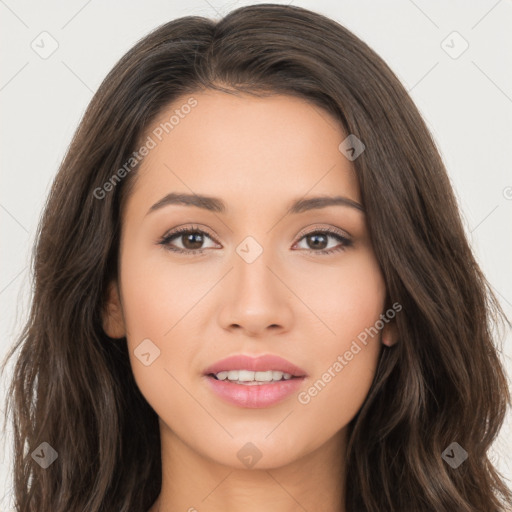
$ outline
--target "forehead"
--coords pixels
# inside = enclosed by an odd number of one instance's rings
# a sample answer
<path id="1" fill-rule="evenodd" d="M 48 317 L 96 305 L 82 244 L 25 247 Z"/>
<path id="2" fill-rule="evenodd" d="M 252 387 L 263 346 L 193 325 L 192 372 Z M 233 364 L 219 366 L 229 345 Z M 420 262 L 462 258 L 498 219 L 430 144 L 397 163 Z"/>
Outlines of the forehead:
<path id="1" fill-rule="evenodd" d="M 224 197 L 227 204 L 241 204 L 245 207 L 261 208 L 263 200 L 266 205 L 287 203 L 288 198 L 306 195 L 335 194 L 339 193 L 356 201 L 360 200 L 357 178 L 352 163 L 337 149 L 346 136 L 339 122 L 323 109 L 303 99 L 286 95 L 260 97 L 244 94 L 237 95 L 214 91 L 205 91 L 180 97 L 165 108 L 147 131 L 143 140 L 153 140 L 152 147 L 142 161 L 132 196 L 148 200 L 157 200 L 166 193 L 178 191 Z M 193 107 L 183 107 L 196 103 Z"/>

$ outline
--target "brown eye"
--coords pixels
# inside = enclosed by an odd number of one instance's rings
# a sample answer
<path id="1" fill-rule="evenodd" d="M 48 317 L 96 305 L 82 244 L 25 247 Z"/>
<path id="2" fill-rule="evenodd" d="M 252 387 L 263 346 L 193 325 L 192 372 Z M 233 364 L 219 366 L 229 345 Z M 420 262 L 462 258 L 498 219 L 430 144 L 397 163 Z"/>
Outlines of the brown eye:
<path id="1" fill-rule="evenodd" d="M 203 247 L 203 245 L 208 239 L 212 241 L 212 237 L 204 231 L 197 228 L 180 228 L 164 236 L 159 243 L 168 249 L 174 252 L 187 254 L 191 255 L 204 252 L 207 247 Z"/>
<path id="2" fill-rule="evenodd" d="M 202 244 L 204 243 L 203 236 L 200 232 L 189 232 L 189 234 L 181 235 L 182 241 L 184 247 L 189 250 L 193 250 L 200 249 Z"/>
<path id="3" fill-rule="evenodd" d="M 329 237 L 324 234 L 320 233 L 315 233 L 307 235 L 306 236 L 307 241 L 308 239 L 308 244 L 310 248 L 315 249 L 325 249 L 328 243 L 328 238 Z"/>
<path id="4" fill-rule="evenodd" d="M 301 247 L 310 253 L 329 254 L 334 253 L 338 251 L 342 251 L 353 245 L 353 241 L 337 232 L 327 229 L 325 230 L 317 230 L 302 236 L 299 243 L 306 241 L 306 247 Z M 338 245 L 335 244 L 329 248 L 329 239 L 333 239 L 338 241 Z"/>

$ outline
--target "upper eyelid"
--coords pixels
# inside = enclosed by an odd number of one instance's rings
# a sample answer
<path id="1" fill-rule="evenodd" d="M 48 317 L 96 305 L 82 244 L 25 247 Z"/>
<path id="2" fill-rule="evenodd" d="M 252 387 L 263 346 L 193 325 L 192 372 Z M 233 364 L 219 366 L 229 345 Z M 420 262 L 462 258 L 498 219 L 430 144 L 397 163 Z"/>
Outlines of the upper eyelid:
<path id="1" fill-rule="evenodd" d="M 321 226 L 316 226 L 316 223 L 311 225 L 307 226 L 300 231 L 297 236 L 301 238 L 306 235 L 317 232 L 327 232 L 331 235 L 337 235 L 342 236 L 345 238 L 353 238 L 346 230 L 340 228 Z M 317 227 L 310 227 L 315 226 Z"/>

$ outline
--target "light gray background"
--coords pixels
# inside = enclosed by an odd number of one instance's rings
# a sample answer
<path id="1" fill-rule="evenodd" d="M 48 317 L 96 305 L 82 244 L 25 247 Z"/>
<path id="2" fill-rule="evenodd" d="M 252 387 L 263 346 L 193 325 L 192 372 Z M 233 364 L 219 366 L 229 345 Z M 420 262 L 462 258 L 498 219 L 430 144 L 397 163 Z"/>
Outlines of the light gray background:
<path id="1" fill-rule="evenodd" d="M 332 0 L 308 1 L 294 0 L 293 4 L 315 10 L 337 20 L 365 41 L 384 58 L 410 92 L 433 134 L 449 171 L 465 221 L 467 232 L 478 260 L 494 288 L 508 316 L 512 319 L 512 168 L 512 4 L 511 0 L 454 1 L 398 0 L 381 2 L 364 0 Z M 52 180 L 79 121 L 94 92 L 113 65 L 136 41 L 158 25 L 175 18 L 192 14 L 216 18 L 239 6 L 262 2 L 199 0 L 184 2 L 153 0 L 149 2 L 83 0 L 38 2 L 34 1 L 0 0 L 0 39 L 3 50 L 1 55 L 0 102 L 2 110 L 0 215 L 2 243 L 0 250 L 0 309 L 1 313 L 0 358 L 4 356 L 27 315 L 31 289 L 29 258 L 39 217 Z M 512 478 L 511 414 L 492 450 L 492 458 L 507 478 Z M 11 453 L 9 443 L 2 444 L 0 455 L 0 512 L 10 510 L 9 485 L 3 484 L 10 476 Z M 39 36 L 45 30 L 58 42 L 58 49 L 46 59 L 41 58 L 30 45 L 51 49 L 49 36 Z M 500 352 L 511 376 L 512 341 L 509 332 Z M 458 32 L 470 46 L 457 58 L 453 58 L 463 47 L 463 41 L 453 31 Z M 0 383 L 1 397 L 5 395 L 5 379 Z"/>

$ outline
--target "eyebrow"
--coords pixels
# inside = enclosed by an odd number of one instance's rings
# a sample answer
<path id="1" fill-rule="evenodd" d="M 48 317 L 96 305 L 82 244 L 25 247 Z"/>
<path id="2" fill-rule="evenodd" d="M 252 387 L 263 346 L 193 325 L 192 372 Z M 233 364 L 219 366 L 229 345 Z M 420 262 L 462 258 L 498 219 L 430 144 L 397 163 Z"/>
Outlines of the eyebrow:
<path id="1" fill-rule="evenodd" d="M 174 205 L 191 206 L 218 213 L 225 213 L 227 209 L 225 204 L 221 199 L 214 197 L 196 194 L 174 193 L 169 193 L 150 207 L 146 215 L 169 205 Z M 286 214 L 296 214 L 315 209 L 319 209 L 331 206 L 346 206 L 360 211 L 364 213 L 364 207 L 359 203 L 349 198 L 342 196 L 316 196 L 318 197 L 302 198 L 293 201 Z"/>

